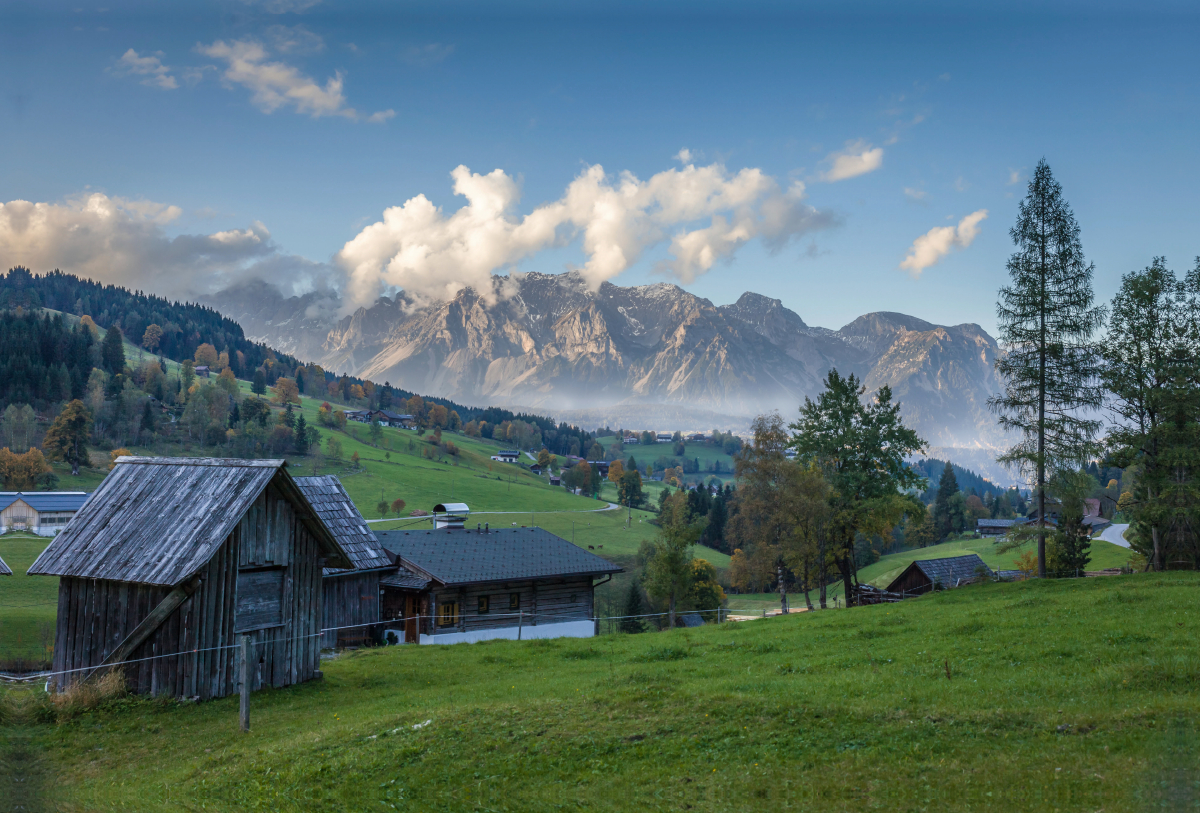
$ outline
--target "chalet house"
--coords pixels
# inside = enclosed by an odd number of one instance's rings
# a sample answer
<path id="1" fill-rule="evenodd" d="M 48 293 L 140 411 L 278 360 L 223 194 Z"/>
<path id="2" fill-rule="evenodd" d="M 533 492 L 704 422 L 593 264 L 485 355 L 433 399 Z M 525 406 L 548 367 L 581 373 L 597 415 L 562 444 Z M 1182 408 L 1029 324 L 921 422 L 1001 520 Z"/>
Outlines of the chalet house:
<path id="1" fill-rule="evenodd" d="M 26 530 L 41 536 L 53 536 L 60 532 L 87 500 L 89 492 L 0 492 L 0 534 L 13 530 Z"/>
<path id="2" fill-rule="evenodd" d="M 553 486 L 561 486 L 561 478 L 558 476 L 554 476 L 552 475 L 549 479 L 549 484 Z"/>
<path id="3" fill-rule="evenodd" d="M 342 647 L 365 643 L 374 637 L 373 624 L 380 621 L 380 578 L 394 571 L 395 567 L 338 479 L 329 475 L 296 478 L 296 482 L 306 499 L 352 563 L 352 568 L 324 567 L 322 577 L 322 628 L 321 647 L 326 648 Z"/>
<path id="4" fill-rule="evenodd" d="M 983 536 L 1004 536 L 1014 526 L 1024 524 L 1026 520 L 1020 519 L 978 519 L 976 530 Z"/>
<path id="5" fill-rule="evenodd" d="M 347 421 L 353 421 L 363 423 L 369 423 L 371 419 L 371 412 L 368 410 L 345 410 L 344 413 Z"/>
<path id="6" fill-rule="evenodd" d="M 194 372 L 197 377 L 202 378 L 210 378 L 210 367 L 204 365 L 194 367 Z"/>
<path id="7" fill-rule="evenodd" d="M 977 554 L 969 554 L 964 556 L 914 561 L 886 587 L 887 592 L 911 595 L 921 594 L 937 589 L 949 589 L 974 582 L 984 577 L 991 578 L 994 574 Z"/>
<path id="8" fill-rule="evenodd" d="M 385 410 L 376 410 L 370 413 L 370 420 L 376 420 L 382 425 L 391 427 L 411 429 L 415 427 L 415 417 L 407 414 L 401 414 Z"/>
<path id="9" fill-rule="evenodd" d="M 492 460 L 501 462 L 516 463 L 521 455 L 518 450 L 501 450 L 491 457 Z"/>
<path id="10" fill-rule="evenodd" d="M 252 638 L 251 689 L 300 683 L 319 676 L 323 567 L 348 568 L 354 566 L 280 460 L 120 457 L 106 479 L 29 569 L 28 573 L 60 577 L 54 660 L 54 686 L 60 690 L 101 666 L 121 664 L 130 690 L 160 696 L 218 698 L 236 692 L 236 645 L 244 633 Z"/>
<path id="11" fill-rule="evenodd" d="M 518 639 L 561 637 L 590 637 L 595 634 L 594 591 L 597 576 L 606 580 L 623 569 L 540 528 L 508 528 L 502 529 L 454 527 L 431 530 L 384 531 L 377 534 L 384 548 L 394 556 L 398 572 L 381 580 L 383 618 L 394 623 L 385 634 L 391 640 L 425 644 L 471 642 L 495 638 Z"/>
<path id="12" fill-rule="evenodd" d="M 658 432 L 656 435 L 656 443 L 668 443 L 672 442 L 673 434 L 668 432 Z"/>
<path id="13" fill-rule="evenodd" d="M 702 433 L 694 433 L 686 437 L 689 442 L 704 442 L 707 440 L 706 436 Z"/>

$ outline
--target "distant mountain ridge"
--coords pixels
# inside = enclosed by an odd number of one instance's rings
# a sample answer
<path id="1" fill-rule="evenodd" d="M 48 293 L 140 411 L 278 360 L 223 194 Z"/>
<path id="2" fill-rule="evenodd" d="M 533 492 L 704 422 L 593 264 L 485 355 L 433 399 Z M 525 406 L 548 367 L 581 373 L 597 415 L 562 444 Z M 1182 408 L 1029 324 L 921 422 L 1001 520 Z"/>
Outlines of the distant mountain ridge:
<path id="1" fill-rule="evenodd" d="M 806 396 L 816 397 L 830 368 L 858 375 L 871 391 L 890 384 L 907 420 L 934 448 L 955 447 L 985 451 L 1004 441 L 985 401 L 1001 387 L 993 369 L 998 343 L 976 324 L 941 326 L 899 313 L 879 312 L 864 315 L 838 330 L 810 326 L 779 300 L 748 291 L 733 304 L 718 306 L 669 283 L 624 288 L 606 282 L 593 294 L 577 274 L 526 274 L 494 278 L 489 298 L 467 288 L 448 301 L 420 305 L 401 293 L 335 321 L 336 302 L 323 293 L 285 298 L 274 287 L 258 282 L 209 297 L 207 302 L 239 323 L 250 337 L 330 369 L 465 402 L 527 406 L 541 409 L 602 414 L 611 407 L 628 417 L 644 405 L 647 426 L 654 425 L 655 404 L 744 417 L 777 408 L 789 419 Z"/>

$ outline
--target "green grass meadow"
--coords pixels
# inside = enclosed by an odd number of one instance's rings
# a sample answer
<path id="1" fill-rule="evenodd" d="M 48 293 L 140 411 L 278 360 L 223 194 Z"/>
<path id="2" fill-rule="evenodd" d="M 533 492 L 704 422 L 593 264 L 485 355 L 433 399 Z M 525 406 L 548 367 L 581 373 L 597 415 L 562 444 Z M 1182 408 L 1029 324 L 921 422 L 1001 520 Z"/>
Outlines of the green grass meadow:
<path id="1" fill-rule="evenodd" d="M 54 636 L 58 581 L 56 577 L 26 576 L 25 572 L 49 542 L 48 538 L 16 532 L 0 535 L 0 556 L 13 572 L 12 576 L 0 576 L 0 668 L 15 666 L 14 661 L 22 661 L 27 665 L 38 665 L 51 662 Z"/>
<path id="2" fill-rule="evenodd" d="M 25 789 L 52 810 L 495 811 L 610 810 L 614 811 L 915 810 L 1097 811 L 1194 810 L 1200 786 L 1200 653 L 1200 577 L 1193 572 L 975 585 L 888 605 L 802 614 L 693 629 L 589 639 L 358 650 L 325 662 L 323 681 L 252 695 L 250 734 L 237 732 L 237 698 L 197 704 L 130 699 L 116 701 L 64 723 L 8 722 L 34 779 Z"/>
<path id="3" fill-rule="evenodd" d="M 1027 550 L 1036 550 L 1036 543 L 1031 542 L 1017 549 L 1004 553 L 997 552 L 994 539 L 965 538 L 945 542 L 941 544 L 884 556 L 878 561 L 857 571 L 858 581 L 884 588 L 915 560 L 946 558 L 976 553 L 993 570 L 1016 570 L 1015 559 Z M 1117 568 L 1130 564 L 1130 550 L 1096 538 L 1092 540 L 1090 570 Z M 729 595 L 729 605 L 731 609 L 749 612 L 773 611 L 779 609 L 779 597 L 777 593 Z M 841 581 L 827 587 L 827 599 L 841 598 L 843 594 Z M 805 606 L 802 592 L 789 595 L 789 604 L 794 610 Z M 815 589 L 811 595 L 815 606 L 818 600 Z"/>

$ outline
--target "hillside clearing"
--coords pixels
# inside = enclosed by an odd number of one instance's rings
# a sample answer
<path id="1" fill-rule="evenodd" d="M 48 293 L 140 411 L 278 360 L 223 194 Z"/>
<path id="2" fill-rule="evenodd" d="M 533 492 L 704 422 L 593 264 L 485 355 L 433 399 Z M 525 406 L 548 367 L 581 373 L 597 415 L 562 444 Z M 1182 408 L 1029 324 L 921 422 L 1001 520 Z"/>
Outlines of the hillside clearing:
<path id="1" fill-rule="evenodd" d="M 1136 810 L 1176 796 L 1197 779 L 1200 662 L 1193 648 L 1200 621 L 1197 574 L 1166 574 L 973 586 L 892 605 L 824 612 L 664 633 L 590 639 L 360 650 L 325 663 L 325 681 L 253 695 L 251 734 L 238 735 L 236 698 L 196 705 L 125 699 L 61 725 L 28 726 L 22 733 L 47 772 L 44 793 L 67 809 L 348 810 L 553 810 L 565 805 L 597 810 L 757 810 L 818 805 L 823 809 L 905 809 Z"/>

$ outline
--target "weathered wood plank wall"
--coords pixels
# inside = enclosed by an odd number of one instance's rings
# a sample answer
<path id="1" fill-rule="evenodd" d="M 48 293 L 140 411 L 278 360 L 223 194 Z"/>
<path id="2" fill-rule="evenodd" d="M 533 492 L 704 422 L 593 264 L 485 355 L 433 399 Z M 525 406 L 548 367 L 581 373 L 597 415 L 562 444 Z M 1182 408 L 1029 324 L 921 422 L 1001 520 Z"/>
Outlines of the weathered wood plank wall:
<path id="1" fill-rule="evenodd" d="M 282 567 L 281 625 L 252 631 L 252 690 L 269 684 L 277 687 L 313 679 L 319 666 L 322 592 L 319 543 L 298 518 L 292 505 L 273 488 L 268 486 L 203 570 L 201 586 L 132 654 L 124 669 L 129 689 L 138 693 L 207 699 L 236 692 L 235 655 L 239 568 Z M 99 665 L 168 594 L 172 588 L 117 581 L 62 577 L 60 581 L 54 671 L 77 670 Z M 60 689 L 88 674 L 85 670 L 56 677 L 55 685 Z"/>
<path id="2" fill-rule="evenodd" d="M 323 599 L 322 628 L 329 629 L 344 627 L 356 628 L 324 633 L 321 639 L 321 647 L 331 648 L 359 641 L 369 633 L 369 628 L 356 626 L 380 621 L 380 571 L 370 571 L 361 573 L 348 572 L 323 577 Z"/>

